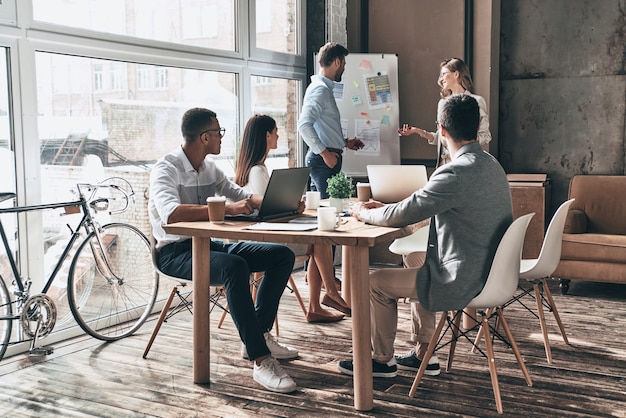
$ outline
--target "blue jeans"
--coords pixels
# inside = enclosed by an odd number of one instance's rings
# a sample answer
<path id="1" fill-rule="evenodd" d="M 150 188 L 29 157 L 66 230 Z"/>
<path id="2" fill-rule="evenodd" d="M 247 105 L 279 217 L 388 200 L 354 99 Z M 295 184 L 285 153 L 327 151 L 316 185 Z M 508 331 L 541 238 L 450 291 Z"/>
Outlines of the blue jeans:
<path id="1" fill-rule="evenodd" d="M 334 168 L 329 168 L 325 163 L 322 157 L 318 154 L 313 153 L 309 150 L 305 157 L 305 165 L 311 168 L 310 176 L 311 180 L 311 190 L 315 191 L 319 191 L 322 199 L 330 198 L 327 192 L 327 180 L 334 175 L 341 171 L 342 164 L 342 156 L 340 155 Z"/>
<path id="2" fill-rule="evenodd" d="M 224 286 L 231 316 L 251 360 L 270 354 L 263 334 L 272 329 L 280 300 L 292 271 L 295 259 L 294 253 L 286 246 L 275 244 L 251 242 L 222 243 L 221 241 L 210 241 L 210 284 Z M 159 251 L 158 258 L 159 267 L 164 273 L 177 277 L 191 279 L 192 267 L 191 239 L 185 241 L 168 244 Z M 250 272 L 265 272 L 258 289 L 256 307 L 252 300 L 250 289 Z"/>

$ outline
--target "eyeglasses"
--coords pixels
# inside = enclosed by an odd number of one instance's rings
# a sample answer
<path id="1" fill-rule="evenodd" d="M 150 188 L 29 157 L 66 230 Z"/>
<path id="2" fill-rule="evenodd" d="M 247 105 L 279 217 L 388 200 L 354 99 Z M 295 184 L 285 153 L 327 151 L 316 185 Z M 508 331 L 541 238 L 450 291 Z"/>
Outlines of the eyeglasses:
<path id="1" fill-rule="evenodd" d="M 439 78 L 443 78 L 446 75 L 450 73 L 450 71 L 442 71 L 439 76 Z"/>
<path id="2" fill-rule="evenodd" d="M 225 135 L 225 128 L 216 128 L 214 129 L 209 129 L 202 132 L 199 134 L 201 135 L 208 132 L 217 132 L 221 138 L 222 137 Z"/>

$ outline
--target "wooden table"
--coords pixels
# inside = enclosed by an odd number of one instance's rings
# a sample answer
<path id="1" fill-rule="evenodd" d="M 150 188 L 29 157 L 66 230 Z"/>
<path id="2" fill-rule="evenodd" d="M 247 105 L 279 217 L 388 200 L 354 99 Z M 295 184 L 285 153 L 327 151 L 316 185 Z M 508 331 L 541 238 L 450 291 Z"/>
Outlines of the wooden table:
<path id="1" fill-rule="evenodd" d="M 344 294 L 351 305 L 352 313 L 352 331 L 354 370 L 354 396 L 356 409 L 365 411 L 373 409 L 373 389 L 371 355 L 371 337 L 369 291 L 369 248 L 380 242 L 388 242 L 411 233 L 408 228 L 392 228 L 367 225 L 352 218 L 345 218 L 347 222 L 343 224 L 335 231 L 261 231 L 244 229 L 251 222 L 237 222 L 227 221 L 223 224 L 214 224 L 207 221 L 197 222 L 181 222 L 163 226 L 167 233 L 192 237 L 193 279 L 193 304 L 194 308 L 193 323 L 193 382 L 200 384 L 210 384 L 210 332 L 209 328 L 210 256 L 210 238 L 286 243 L 317 244 L 333 244 L 342 246 L 343 275 L 344 283 Z"/>

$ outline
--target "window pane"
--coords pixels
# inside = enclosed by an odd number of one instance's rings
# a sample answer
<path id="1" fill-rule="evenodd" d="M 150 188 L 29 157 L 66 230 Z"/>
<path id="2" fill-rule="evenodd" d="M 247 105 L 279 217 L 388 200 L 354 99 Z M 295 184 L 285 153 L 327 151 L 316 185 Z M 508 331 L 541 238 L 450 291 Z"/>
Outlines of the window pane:
<path id="1" fill-rule="evenodd" d="M 34 20 L 72 27 L 120 35 L 231 51 L 235 50 L 235 41 L 234 0 L 181 0 L 174 2 L 170 0 L 32 0 Z"/>
<path id="2" fill-rule="evenodd" d="M 13 139 L 11 133 L 11 119 L 9 103 L 7 52 L 7 48 L 0 48 L 0 192 L 16 192 L 15 173 L 15 161 L 13 149 Z M 9 244 L 14 256 L 16 256 L 17 244 L 16 239 L 17 223 L 17 219 L 16 215 L 6 214 L 1 218 L 3 225 Z M 12 279 L 12 275 L 10 267 L 4 247 L 0 246 L 0 275 L 6 279 L 9 284 Z M 4 208 L 13 206 L 15 200 L 10 199 L 0 202 L 0 207 Z"/>
<path id="3" fill-rule="evenodd" d="M 299 54 L 297 47 L 297 15 L 296 0 L 275 1 L 271 0 L 256 0 L 256 47 L 289 54 Z"/>
<path id="4" fill-rule="evenodd" d="M 15 163 L 13 153 L 13 143 L 11 133 L 11 123 L 10 115 L 7 64 L 7 48 L 0 48 L 0 192 L 15 192 Z"/>
<path id="5" fill-rule="evenodd" d="M 137 226 L 147 235 L 150 231 L 147 211 L 149 175 L 150 166 L 160 157 L 179 146 L 182 140 L 180 130 L 181 116 L 190 107 L 209 107 L 217 113 L 221 124 L 228 132 L 222 140 L 222 153 L 215 160 L 232 176 L 237 132 L 237 100 L 234 74 L 137 64 L 41 52 L 36 53 L 36 63 L 42 201 L 46 203 L 75 200 L 70 190 L 75 189 L 77 182 L 98 182 L 110 177 L 117 176 L 128 180 L 136 193 L 134 209 L 120 214 L 102 216 L 101 222 L 125 222 Z M 75 227 L 80 215 L 59 216 L 52 212 L 43 218 L 45 257 L 45 273 L 47 278 L 68 238 L 67 224 Z M 67 274 L 60 274 L 50 292 L 63 306 Z"/>
<path id="6" fill-rule="evenodd" d="M 294 80 L 252 75 L 251 80 L 251 97 L 253 114 L 265 114 L 274 118 L 277 123 L 279 137 L 278 148 L 270 152 L 266 161 L 268 169 L 292 167 L 297 166 L 297 147 L 298 143 L 297 128 L 297 119 L 299 102 L 298 95 L 300 81 Z"/>

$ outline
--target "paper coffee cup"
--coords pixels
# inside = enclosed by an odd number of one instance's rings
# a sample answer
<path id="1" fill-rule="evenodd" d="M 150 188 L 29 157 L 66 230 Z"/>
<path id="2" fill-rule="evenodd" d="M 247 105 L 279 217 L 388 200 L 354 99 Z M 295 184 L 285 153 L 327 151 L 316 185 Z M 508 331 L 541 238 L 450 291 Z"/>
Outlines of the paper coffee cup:
<path id="1" fill-rule="evenodd" d="M 208 212 L 209 220 L 213 223 L 224 223 L 225 212 L 225 208 L 226 198 L 218 196 L 214 196 L 212 197 L 208 197 L 206 200 L 208 208 Z"/>
<path id="2" fill-rule="evenodd" d="M 356 187 L 357 191 L 357 197 L 358 201 L 365 202 L 369 201 L 369 200 L 371 196 L 371 191 L 370 184 L 368 183 L 363 183 L 359 182 Z"/>

